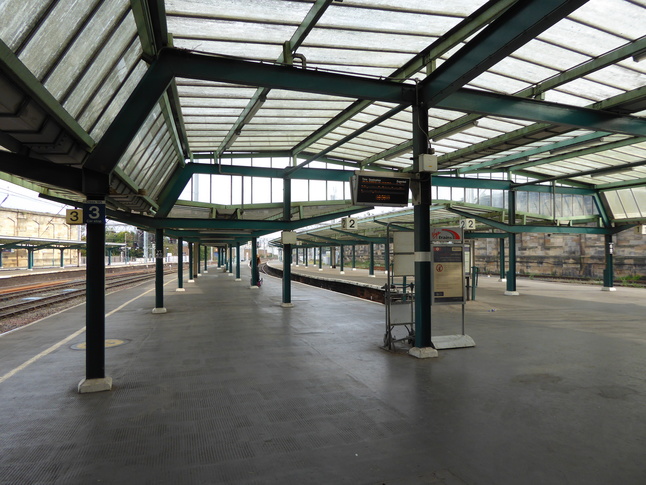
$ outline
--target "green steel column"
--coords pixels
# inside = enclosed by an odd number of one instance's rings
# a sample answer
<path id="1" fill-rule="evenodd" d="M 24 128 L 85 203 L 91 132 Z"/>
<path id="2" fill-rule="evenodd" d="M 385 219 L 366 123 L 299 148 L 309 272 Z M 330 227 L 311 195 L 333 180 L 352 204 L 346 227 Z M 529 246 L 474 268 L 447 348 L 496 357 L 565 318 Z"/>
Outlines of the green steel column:
<path id="1" fill-rule="evenodd" d="M 27 261 L 28 267 L 26 268 L 30 270 L 33 269 L 34 264 L 34 260 L 33 253 L 34 253 L 33 249 L 29 249 L 28 250 L 27 249 L 28 253 Z"/>
<path id="2" fill-rule="evenodd" d="M 339 249 L 340 253 L 339 257 L 340 261 L 340 274 L 345 274 L 344 267 L 344 246 L 340 244 Z"/>
<path id="3" fill-rule="evenodd" d="M 502 282 L 506 282 L 505 271 L 505 239 L 503 238 L 499 238 L 499 257 L 500 277 L 500 281 Z"/>
<path id="4" fill-rule="evenodd" d="M 108 254 L 108 266 L 112 265 L 111 264 L 112 258 L 112 250 L 110 249 L 107 250 Z M 125 252 L 124 254 L 124 260 L 125 258 Z"/>
<path id="5" fill-rule="evenodd" d="M 385 267 L 385 271 L 389 279 L 390 273 L 390 242 L 389 244 L 388 240 L 384 246 L 384 250 L 385 256 L 384 255 Z"/>
<path id="6" fill-rule="evenodd" d="M 189 277 L 188 282 L 194 282 L 194 250 L 193 243 L 189 241 L 188 245 L 189 267 Z"/>
<path id="7" fill-rule="evenodd" d="M 508 296 L 515 296 L 519 295 L 516 286 L 516 274 L 517 270 L 516 265 L 516 233 L 509 233 L 508 239 L 509 241 L 509 269 L 507 273 L 507 279 L 506 286 L 507 290 L 504 294 Z M 508 201 L 509 225 L 515 225 L 516 217 L 516 192 L 513 190 L 508 190 Z"/>
<path id="8" fill-rule="evenodd" d="M 198 243 L 196 243 L 195 246 L 196 266 L 195 277 L 199 277 L 201 273 L 201 245 Z"/>
<path id="9" fill-rule="evenodd" d="M 304 254 L 305 266 L 308 267 L 309 261 L 309 248 L 305 248 L 303 249 L 304 253 L 302 254 Z"/>
<path id="10" fill-rule="evenodd" d="M 163 229 L 157 228 L 155 234 L 155 258 L 156 262 L 155 285 L 155 308 L 153 309 L 153 313 L 166 313 L 166 309 L 164 308 L 163 287 L 163 273 L 164 269 L 163 265 L 164 249 L 164 233 Z"/>
<path id="11" fill-rule="evenodd" d="M 236 270 L 235 281 L 241 281 L 240 266 L 241 262 L 240 247 L 240 242 L 236 242 Z"/>
<path id="12" fill-rule="evenodd" d="M 355 271 L 356 269 L 356 245 L 352 245 L 352 270 Z"/>
<path id="13" fill-rule="evenodd" d="M 259 277 L 259 273 L 257 261 L 257 238 L 253 236 L 252 240 L 251 265 L 252 272 L 251 283 L 251 287 L 258 287 Z"/>
<path id="14" fill-rule="evenodd" d="M 369 252 L 370 256 L 369 267 L 369 276 L 373 277 L 375 276 L 374 271 L 374 243 L 371 242 L 369 245 Z"/>
<path id="15" fill-rule="evenodd" d="M 415 347 L 420 348 L 434 347 L 431 338 L 431 250 L 430 219 L 431 189 L 430 174 L 426 172 L 421 172 L 418 159 L 419 155 L 427 153 L 429 148 L 428 131 L 428 108 L 424 102 L 413 104 L 412 118 L 413 122 L 413 172 L 417 174 L 418 180 L 413 180 L 414 214 L 414 240 L 415 262 Z"/>
<path id="16" fill-rule="evenodd" d="M 228 256 L 229 266 L 228 271 L 231 275 L 233 272 L 233 245 L 229 244 L 228 247 Z"/>
<path id="17" fill-rule="evenodd" d="M 297 268 L 299 265 L 298 248 L 292 248 L 291 252 L 291 256 L 292 260 Z"/>
<path id="18" fill-rule="evenodd" d="M 86 360 L 86 379 L 105 379 L 105 220 L 86 224 Z M 102 204 L 103 200 L 98 202 Z"/>
<path id="19" fill-rule="evenodd" d="M 178 258 L 178 286 L 177 291 L 184 291 L 183 282 L 183 238 L 177 238 Z"/>
<path id="20" fill-rule="evenodd" d="M 281 306 L 285 307 L 289 307 L 293 306 L 291 302 L 291 268 L 292 246 L 291 244 L 285 244 L 283 251 L 284 256 L 283 267 L 283 295 L 282 302 Z"/>
<path id="21" fill-rule="evenodd" d="M 60 249 L 60 267 L 63 268 L 64 266 L 64 249 Z M 2 267 L 1 252 L 0 253 L 0 267 Z"/>
<path id="22" fill-rule="evenodd" d="M 319 271 L 322 271 L 322 255 L 323 247 L 321 246 L 319 246 Z"/>
<path id="23" fill-rule="evenodd" d="M 282 289 L 282 301 L 281 306 L 288 308 L 294 306 L 291 302 L 291 245 L 287 244 L 283 248 L 283 266 Z M 283 178 L 283 220 L 288 223 L 291 219 L 291 203 L 292 199 L 291 190 L 291 183 L 292 179 L 288 178 Z M 294 165 L 298 162 L 294 157 L 292 161 Z"/>
<path id="24" fill-rule="evenodd" d="M 4 267 L 3 266 L 2 250 L 1 252 L 0 250 L 0 268 Z"/>
<path id="25" fill-rule="evenodd" d="M 207 265 L 208 261 L 208 251 L 209 247 L 205 245 L 204 246 L 204 272 L 205 274 L 208 273 L 208 269 Z"/>
<path id="26" fill-rule="evenodd" d="M 605 291 L 616 291 L 616 288 L 614 286 L 614 247 L 613 238 L 611 234 L 604 235 L 605 264 L 605 268 L 603 272 L 604 282 L 602 290 Z"/>

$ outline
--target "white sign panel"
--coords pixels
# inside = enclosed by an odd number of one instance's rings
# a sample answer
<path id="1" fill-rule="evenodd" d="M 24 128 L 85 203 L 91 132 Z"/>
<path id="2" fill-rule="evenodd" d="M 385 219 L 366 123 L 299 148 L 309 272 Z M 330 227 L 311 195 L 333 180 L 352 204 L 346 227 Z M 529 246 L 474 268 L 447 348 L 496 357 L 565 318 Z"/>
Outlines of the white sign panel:
<path id="1" fill-rule="evenodd" d="M 342 229 L 347 230 L 356 230 L 357 228 L 357 220 L 353 218 L 347 217 L 346 218 L 342 218 L 341 223 L 341 225 Z"/>

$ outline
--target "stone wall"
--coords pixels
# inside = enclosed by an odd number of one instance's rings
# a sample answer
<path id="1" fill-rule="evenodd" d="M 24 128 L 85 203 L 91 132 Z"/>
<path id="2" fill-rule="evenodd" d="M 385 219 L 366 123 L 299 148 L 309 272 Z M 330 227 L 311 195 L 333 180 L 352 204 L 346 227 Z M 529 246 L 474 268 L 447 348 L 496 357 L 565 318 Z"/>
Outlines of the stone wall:
<path id="1" fill-rule="evenodd" d="M 516 235 L 517 249 L 516 253 L 518 274 L 525 275 L 558 276 L 602 279 L 605 266 L 604 235 L 576 234 L 542 234 L 526 233 Z M 614 262 L 615 276 L 619 278 L 630 276 L 646 277 L 646 237 L 632 229 L 621 232 L 614 237 Z M 482 272 L 495 274 L 500 272 L 499 263 L 499 239 L 476 239 L 476 264 Z M 508 242 L 505 240 L 506 270 L 508 262 Z"/>
<path id="2" fill-rule="evenodd" d="M 81 226 L 74 226 L 66 224 L 64 215 L 49 214 L 16 209 L 0 208 L 0 237 L 19 237 L 64 240 L 79 240 Z M 2 268 L 28 268 L 27 249 L 2 249 Z M 34 267 L 60 266 L 60 249 L 47 248 L 34 252 Z M 64 264 L 74 266 L 78 265 L 78 251 L 74 249 L 64 250 Z"/>

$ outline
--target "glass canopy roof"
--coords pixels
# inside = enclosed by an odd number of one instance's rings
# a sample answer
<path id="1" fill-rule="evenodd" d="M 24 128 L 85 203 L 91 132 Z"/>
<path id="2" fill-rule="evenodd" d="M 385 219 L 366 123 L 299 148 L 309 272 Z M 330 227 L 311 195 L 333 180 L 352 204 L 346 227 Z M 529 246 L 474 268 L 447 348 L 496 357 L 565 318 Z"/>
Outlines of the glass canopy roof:
<path id="1" fill-rule="evenodd" d="M 413 171 L 413 103 L 428 101 L 428 150 L 436 153 L 441 176 L 466 178 L 489 177 L 536 184 L 546 183 L 599 190 L 616 220 L 635 220 L 646 213 L 641 192 L 625 191 L 646 184 L 646 0 L 491 0 L 298 0 L 130 0 L 0 0 L 0 62 L 1 154 L 19 154 L 30 159 L 110 174 L 109 204 L 115 211 L 170 214 L 174 202 L 166 199 L 181 192 L 179 173 L 187 162 L 208 158 L 214 163 L 233 154 L 290 158 L 294 165 L 318 161 L 358 170 Z M 46 195 L 70 201 L 84 198 L 72 185 L 43 180 L 6 162 L 0 170 L 39 183 Z M 639 211 L 615 210 L 628 192 Z M 365 82 L 375 92 L 346 95 L 351 86 Z M 402 86 L 396 96 L 380 95 L 396 83 Z M 287 67 L 290 71 L 268 71 L 271 66 Z M 173 214 L 191 213 L 177 207 Z"/>

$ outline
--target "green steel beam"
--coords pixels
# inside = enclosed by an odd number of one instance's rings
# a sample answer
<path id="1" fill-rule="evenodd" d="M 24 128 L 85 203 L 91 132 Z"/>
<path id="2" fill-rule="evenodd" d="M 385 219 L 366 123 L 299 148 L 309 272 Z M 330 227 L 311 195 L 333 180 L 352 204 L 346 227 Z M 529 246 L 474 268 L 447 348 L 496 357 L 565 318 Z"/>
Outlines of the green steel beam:
<path id="1" fill-rule="evenodd" d="M 571 106 L 545 101 L 466 89 L 458 90 L 444 102 L 438 103 L 438 107 L 465 112 L 474 112 L 486 115 L 493 115 L 516 119 L 545 122 L 556 125 L 637 136 L 646 136 L 646 120 L 635 116 L 619 115 L 615 113 L 598 109 Z"/>
<path id="2" fill-rule="evenodd" d="M 376 244 L 380 244 L 385 243 L 385 238 L 381 237 L 377 237 L 367 236 L 360 234 L 351 234 L 347 231 L 343 231 L 343 230 L 331 227 L 330 229 L 331 231 L 346 235 L 350 235 L 360 241 L 367 242 L 371 242 Z"/>
<path id="3" fill-rule="evenodd" d="M 119 167 L 116 167 L 113 175 L 121 180 L 132 192 L 136 194 L 139 192 L 140 188 L 132 178 L 127 174 Z M 146 201 L 147 204 L 151 206 L 154 210 L 158 210 L 159 207 L 156 201 L 155 201 L 150 197 L 146 195 L 138 195 L 138 197 Z"/>
<path id="4" fill-rule="evenodd" d="M 187 164 L 183 167 L 177 166 L 160 193 L 158 198 L 159 202 L 159 206 L 156 217 L 167 217 L 187 184 L 190 180 L 194 172 L 188 166 L 192 164 Z"/>
<path id="5" fill-rule="evenodd" d="M 484 238 L 489 239 L 494 238 L 501 239 L 509 237 L 507 233 L 491 233 L 469 232 L 465 232 L 464 235 L 465 239 L 479 239 Z"/>
<path id="6" fill-rule="evenodd" d="M 355 130 L 351 133 L 318 153 L 310 156 L 304 161 L 286 171 L 286 176 L 290 176 L 295 172 L 301 169 L 311 162 L 317 160 L 337 148 L 351 140 L 385 121 L 406 108 L 406 105 L 400 105 L 379 116 L 370 122 L 365 124 L 360 128 Z"/>
<path id="7" fill-rule="evenodd" d="M 492 220 L 473 214 L 449 207 L 448 210 L 462 217 L 476 219 L 477 221 L 495 228 L 496 229 L 510 233 L 553 233 L 576 234 L 609 234 L 613 232 L 610 228 L 594 227 L 557 226 L 543 225 L 511 225 Z"/>
<path id="8" fill-rule="evenodd" d="M 10 78 L 18 87 L 22 91 L 28 96 L 37 102 L 39 106 L 61 126 L 72 138 L 78 142 L 83 149 L 90 150 L 94 148 L 95 142 L 92 138 L 82 127 L 77 120 L 72 117 L 24 64 L 20 60 L 4 42 L 0 39 L 0 71 Z"/>
<path id="9" fill-rule="evenodd" d="M 264 103 L 271 88 L 263 87 L 259 87 L 256 91 L 231 128 L 216 151 L 220 154 L 227 150 L 241 131 L 245 124 L 249 122 Z M 316 0 L 306 15 L 304 19 L 286 44 L 289 48 L 289 55 L 293 54 L 301 45 L 314 26 L 325 12 L 333 0 Z M 292 65 L 285 57 L 285 51 L 283 51 L 276 60 L 276 64 L 285 64 Z"/>
<path id="10" fill-rule="evenodd" d="M 513 184 L 514 188 L 527 187 L 546 182 L 568 180 L 575 177 L 588 176 L 602 175 L 606 173 L 614 173 L 618 170 L 627 170 L 638 167 L 642 167 L 646 164 L 646 160 L 642 160 L 637 162 L 628 163 L 611 167 L 600 168 L 555 176 L 549 177 L 544 177 L 534 181 L 517 184 Z"/>
<path id="11" fill-rule="evenodd" d="M 528 42 L 561 20 L 577 8 L 585 4 L 588 0 L 524 0 L 511 6 L 452 56 L 420 84 L 420 94 L 429 107 L 437 106 L 439 101 L 444 99 Z M 471 112 L 475 106 L 471 106 L 466 112 Z"/>
<path id="12" fill-rule="evenodd" d="M 0 151 L 0 171 L 31 180 L 39 183 L 56 186 L 63 189 L 79 193 L 83 193 L 83 175 L 82 170 L 67 166 L 4 151 Z"/>
<path id="13" fill-rule="evenodd" d="M 637 187 L 646 185 L 646 178 L 640 178 L 618 182 L 599 184 L 600 185 L 595 185 L 595 189 L 601 192 L 609 190 L 616 190 L 634 187 Z"/>
<path id="14" fill-rule="evenodd" d="M 439 39 L 427 47 L 400 68 L 391 73 L 388 79 L 403 82 L 432 63 L 460 43 L 477 32 L 511 6 L 517 0 L 491 0 L 449 31 Z M 294 147 L 294 153 L 300 153 L 372 104 L 369 100 L 360 100 L 355 102 L 303 141 Z"/>
<path id="15" fill-rule="evenodd" d="M 547 138 L 552 135 L 543 135 L 542 138 L 537 136 L 552 129 L 553 125 L 548 123 L 536 123 L 482 142 L 446 154 L 439 157 L 438 164 L 441 166 L 445 166 L 456 160 L 459 161 L 474 154 L 483 153 L 489 154 L 507 150 L 510 144 L 514 145 L 513 141 L 518 139 L 529 138 L 536 140 Z M 646 86 L 607 99 L 603 101 L 591 104 L 586 108 L 598 110 L 608 110 L 624 113 L 635 103 L 640 104 L 646 97 Z"/>
<path id="16" fill-rule="evenodd" d="M 609 215 L 605 205 L 602 200 L 600 194 L 594 194 L 593 200 L 598 211 L 604 227 L 610 227 L 611 223 Z"/>
<path id="17" fill-rule="evenodd" d="M 508 190 L 512 187 L 517 187 L 513 182 L 501 180 L 494 180 L 459 177 L 455 177 L 433 176 L 430 183 L 434 186 L 465 188 L 478 188 L 500 190 Z M 555 192 L 559 194 L 580 195 L 592 195 L 597 192 L 592 188 L 564 187 L 557 186 L 553 188 L 551 186 L 534 185 L 518 187 L 519 190 L 531 192 L 550 193 Z"/>

